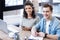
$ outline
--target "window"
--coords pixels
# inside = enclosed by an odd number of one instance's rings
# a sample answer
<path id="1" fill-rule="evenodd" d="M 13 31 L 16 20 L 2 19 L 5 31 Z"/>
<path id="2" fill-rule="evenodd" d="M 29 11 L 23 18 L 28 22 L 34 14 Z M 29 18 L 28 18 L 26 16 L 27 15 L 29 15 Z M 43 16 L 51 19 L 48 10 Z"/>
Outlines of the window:
<path id="1" fill-rule="evenodd" d="M 23 0 L 5 0 L 5 6 L 14 6 L 19 5 L 23 5 Z"/>
<path id="2" fill-rule="evenodd" d="M 58 14 L 59 16 L 60 12 L 60 0 L 53 0 L 53 12 L 54 14 Z"/>
<path id="3" fill-rule="evenodd" d="M 5 4 L 4 11 L 8 11 L 12 10 L 21 9 L 23 8 L 23 5 L 26 0 L 4 0 L 5 2 Z"/>
<path id="4" fill-rule="evenodd" d="M 53 3 L 60 3 L 60 0 L 53 0 Z"/>

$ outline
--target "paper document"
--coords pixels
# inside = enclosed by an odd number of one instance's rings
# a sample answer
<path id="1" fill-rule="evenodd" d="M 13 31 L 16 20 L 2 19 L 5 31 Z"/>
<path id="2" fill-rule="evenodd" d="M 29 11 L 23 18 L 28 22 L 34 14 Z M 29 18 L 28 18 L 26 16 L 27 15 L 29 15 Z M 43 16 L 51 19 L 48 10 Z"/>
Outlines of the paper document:
<path id="1" fill-rule="evenodd" d="M 29 38 L 30 39 L 41 40 L 43 40 L 43 37 L 35 37 L 31 35 Z"/>

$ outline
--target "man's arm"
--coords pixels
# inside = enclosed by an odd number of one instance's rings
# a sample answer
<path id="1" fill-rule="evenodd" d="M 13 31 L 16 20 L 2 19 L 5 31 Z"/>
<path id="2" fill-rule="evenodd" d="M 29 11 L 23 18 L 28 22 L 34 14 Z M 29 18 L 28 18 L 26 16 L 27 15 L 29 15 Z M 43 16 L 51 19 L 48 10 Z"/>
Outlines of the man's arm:
<path id="1" fill-rule="evenodd" d="M 31 33 L 33 36 L 37 36 L 36 33 L 36 29 L 37 28 L 33 27 L 32 26 Z"/>
<path id="2" fill-rule="evenodd" d="M 34 26 L 31 31 L 31 33 L 33 36 L 37 36 L 39 33 L 39 36 L 44 37 L 42 36 L 46 34 L 42 32 L 37 33 L 39 32 L 36 32 L 36 28 Z M 57 35 L 53 35 L 47 34 L 46 37 L 47 38 L 55 40 L 59 39 L 58 38 L 58 36 Z"/>
<path id="3" fill-rule="evenodd" d="M 60 40 L 59 37 L 60 39 L 60 25 L 58 25 L 55 30 L 57 30 L 55 32 L 57 33 L 54 35 L 48 34 L 47 33 L 46 38 L 48 38 L 55 40 L 59 40 L 58 39 Z M 46 33 L 40 32 L 39 31 L 39 36 L 43 35 Z M 41 36 L 43 37 L 45 36 Z"/>
<path id="4" fill-rule="evenodd" d="M 56 35 L 46 35 L 46 38 L 49 38 L 54 40 L 58 40 L 58 36 Z"/>
<path id="5" fill-rule="evenodd" d="M 50 39 L 58 40 L 59 39 L 60 40 L 59 37 L 60 39 L 60 25 L 59 23 L 55 29 L 56 31 L 55 30 L 56 34 L 55 35 L 51 35 L 49 34 L 45 36 L 48 38 L 52 38 Z"/>
<path id="6" fill-rule="evenodd" d="M 38 34 L 37 30 L 40 28 L 40 24 L 41 20 L 40 22 L 36 24 L 36 25 L 32 27 L 31 32 L 31 33 L 33 36 L 37 36 Z"/>
<path id="7" fill-rule="evenodd" d="M 41 32 L 40 32 L 37 34 L 41 37 L 48 38 L 53 40 L 57 40 L 58 38 L 58 36 L 56 35 L 51 35 L 49 34 L 45 35 L 45 33 Z"/>

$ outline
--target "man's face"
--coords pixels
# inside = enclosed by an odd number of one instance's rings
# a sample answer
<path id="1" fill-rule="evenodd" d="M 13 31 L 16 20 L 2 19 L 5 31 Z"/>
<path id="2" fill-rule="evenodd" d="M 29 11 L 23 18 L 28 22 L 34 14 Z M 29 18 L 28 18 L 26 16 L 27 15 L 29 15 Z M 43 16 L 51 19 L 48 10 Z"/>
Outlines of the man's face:
<path id="1" fill-rule="evenodd" d="M 45 19 L 49 19 L 51 17 L 52 13 L 52 12 L 49 7 L 43 7 L 43 15 Z"/>

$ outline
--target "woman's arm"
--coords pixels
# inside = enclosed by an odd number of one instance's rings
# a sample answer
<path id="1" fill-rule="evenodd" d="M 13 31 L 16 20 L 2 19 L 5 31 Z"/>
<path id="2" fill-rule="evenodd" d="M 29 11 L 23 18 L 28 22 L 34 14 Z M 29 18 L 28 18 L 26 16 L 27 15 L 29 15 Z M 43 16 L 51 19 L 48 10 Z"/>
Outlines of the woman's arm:
<path id="1" fill-rule="evenodd" d="M 31 31 L 32 28 L 30 27 L 22 26 L 22 29 L 25 31 Z"/>

